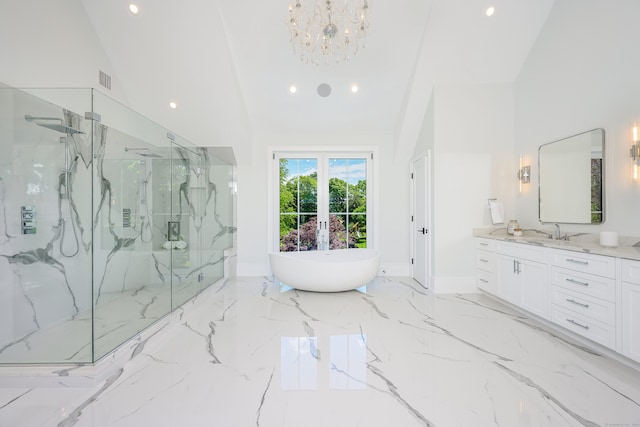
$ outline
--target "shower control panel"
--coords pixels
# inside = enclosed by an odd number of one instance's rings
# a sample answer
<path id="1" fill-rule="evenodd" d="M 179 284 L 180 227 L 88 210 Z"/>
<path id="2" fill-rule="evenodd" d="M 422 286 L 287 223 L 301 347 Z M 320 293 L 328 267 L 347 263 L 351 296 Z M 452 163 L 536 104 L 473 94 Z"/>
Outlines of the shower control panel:
<path id="1" fill-rule="evenodd" d="M 36 211 L 35 207 L 29 206 L 21 206 L 21 229 L 23 235 L 32 234 L 36 234 Z"/>

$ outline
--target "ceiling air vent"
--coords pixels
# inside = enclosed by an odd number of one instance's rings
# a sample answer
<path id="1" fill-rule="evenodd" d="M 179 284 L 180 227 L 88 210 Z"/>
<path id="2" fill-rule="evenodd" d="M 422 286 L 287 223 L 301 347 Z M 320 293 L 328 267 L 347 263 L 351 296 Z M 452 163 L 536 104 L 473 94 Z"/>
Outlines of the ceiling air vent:
<path id="1" fill-rule="evenodd" d="M 102 71 L 99 71 L 99 85 L 109 90 L 111 90 L 111 76 Z"/>

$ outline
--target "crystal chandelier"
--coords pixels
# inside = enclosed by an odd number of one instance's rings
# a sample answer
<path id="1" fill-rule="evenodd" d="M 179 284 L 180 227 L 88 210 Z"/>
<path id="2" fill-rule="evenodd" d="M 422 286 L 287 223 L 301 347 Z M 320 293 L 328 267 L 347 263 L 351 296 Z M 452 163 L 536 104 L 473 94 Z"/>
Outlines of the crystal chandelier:
<path id="1" fill-rule="evenodd" d="M 288 25 L 294 50 L 300 52 L 300 59 L 304 62 L 316 64 L 334 62 L 348 61 L 349 57 L 356 54 L 360 47 L 364 48 L 364 40 L 369 24 L 369 5 L 367 0 L 307 0 L 307 4 L 314 2 L 313 8 L 303 6 L 302 0 L 292 0 L 289 6 Z"/>

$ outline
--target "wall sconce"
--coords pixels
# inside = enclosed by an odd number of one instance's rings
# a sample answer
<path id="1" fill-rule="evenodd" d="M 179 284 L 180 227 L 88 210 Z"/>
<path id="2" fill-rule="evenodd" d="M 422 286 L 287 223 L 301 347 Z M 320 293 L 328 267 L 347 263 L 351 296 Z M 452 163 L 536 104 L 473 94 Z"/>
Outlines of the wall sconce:
<path id="1" fill-rule="evenodd" d="M 522 165 L 523 161 L 522 156 L 520 156 L 519 167 L 517 178 L 519 182 L 519 190 L 521 193 L 522 189 L 522 184 L 528 184 L 530 183 L 531 173 L 531 167 L 529 166 L 524 166 Z"/>
<path id="2" fill-rule="evenodd" d="M 638 139 L 638 128 L 636 124 L 633 125 L 632 132 L 633 144 L 630 150 L 630 156 L 632 160 L 633 174 L 633 180 L 636 181 L 638 180 L 638 168 L 640 164 L 640 143 Z"/>

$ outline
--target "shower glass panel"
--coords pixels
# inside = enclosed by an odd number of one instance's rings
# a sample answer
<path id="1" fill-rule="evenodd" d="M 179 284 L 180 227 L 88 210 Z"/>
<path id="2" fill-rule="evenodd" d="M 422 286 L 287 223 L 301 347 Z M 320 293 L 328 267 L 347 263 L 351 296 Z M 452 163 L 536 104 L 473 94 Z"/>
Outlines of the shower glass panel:
<path id="1" fill-rule="evenodd" d="M 178 239 L 180 248 L 172 252 L 172 262 L 174 283 L 172 287 L 172 307 L 176 308 L 202 291 L 207 283 L 212 283 L 223 277 L 224 249 L 231 247 L 228 237 L 233 235 L 232 218 L 227 214 L 231 195 L 229 181 L 232 176 L 230 166 L 222 163 L 212 152 L 216 149 L 199 148 L 186 145 L 186 141 L 177 136 L 172 149 L 173 160 L 171 216 L 168 221 L 179 233 L 173 233 Z"/>
<path id="2" fill-rule="evenodd" d="M 167 137 L 166 129 L 100 93 L 93 92 L 94 111 L 100 113 L 100 122 L 95 124 L 94 141 L 94 176 L 93 213 L 94 231 L 93 288 L 94 316 L 94 358 L 99 359 L 127 340 L 171 312 L 171 280 L 170 263 L 161 261 L 163 250 L 160 246 L 154 247 L 154 236 L 156 241 L 164 239 L 164 228 L 153 216 L 153 205 L 156 199 L 168 198 L 170 178 L 159 178 L 169 173 L 171 142 Z"/>
<path id="3" fill-rule="evenodd" d="M 92 269 L 92 214 L 90 201 L 92 192 L 91 158 L 92 122 L 84 121 L 84 111 L 91 111 L 90 90 L 67 90 L 67 107 L 63 108 L 24 91 L 3 87 L 0 91 L 0 218 L 0 363 L 92 362 L 92 293 L 90 288 Z"/>
<path id="4" fill-rule="evenodd" d="M 0 233 L 0 364 L 94 363 L 224 276 L 223 265 L 224 251 L 234 244 L 233 165 L 216 157 L 214 148 L 198 148 L 137 113 L 92 89 L 39 89 L 21 90 L 0 86 Z"/>

